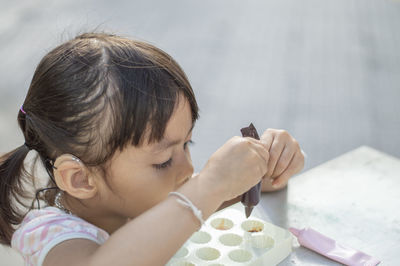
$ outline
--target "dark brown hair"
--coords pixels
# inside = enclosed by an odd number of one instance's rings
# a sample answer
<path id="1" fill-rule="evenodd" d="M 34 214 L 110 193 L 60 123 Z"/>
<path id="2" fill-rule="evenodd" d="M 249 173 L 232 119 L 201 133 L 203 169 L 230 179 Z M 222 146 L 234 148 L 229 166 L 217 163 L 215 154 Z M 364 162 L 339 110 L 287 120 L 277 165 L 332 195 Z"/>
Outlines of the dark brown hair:
<path id="1" fill-rule="evenodd" d="M 24 161 L 30 149 L 34 150 L 48 173 L 52 177 L 52 162 L 60 155 L 65 153 L 74 154 L 90 167 L 102 167 L 118 149 L 122 149 L 128 145 L 140 146 L 145 140 L 151 143 L 161 140 L 180 94 L 187 99 L 191 107 L 193 124 L 198 119 L 198 108 L 192 88 L 182 69 L 168 54 L 150 44 L 104 33 L 85 33 L 55 48 L 43 58 L 36 69 L 22 109 L 18 114 L 18 122 L 23 134 L 26 144 L 0 157 L 0 240 L 2 244 L 10 245 L 12 235 L 15 230 L 14 226 L 20 224 L 26 212 L 16 205 L 20 204 L 27 207 L 23 200 L 26 194 L 23 188 L 24 182 L 33 182 L 33 176 L 25 169 Z M 53 180 L 49 179 L 49 186 L 56 186 Z"/>

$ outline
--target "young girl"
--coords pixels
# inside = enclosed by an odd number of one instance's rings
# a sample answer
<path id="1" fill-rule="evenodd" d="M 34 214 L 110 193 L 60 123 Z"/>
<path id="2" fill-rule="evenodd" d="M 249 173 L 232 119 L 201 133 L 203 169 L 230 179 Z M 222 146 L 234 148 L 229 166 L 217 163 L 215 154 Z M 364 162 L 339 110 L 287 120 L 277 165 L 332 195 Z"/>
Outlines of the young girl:
<path id="1" fill-rule="evenodd" d="M 193 170 L 189 149 L 193 127 L 198 117 L 198 108 L 193 91 L 184 72 L 168 54 L 149 44 L 103 33 L 87 33 L 60 45 L 45 56 L 36 69 L 25 101 L 18 114 L 18 121 L 25 140 L 24 144 L 0 158 L 0 238 L 2 244 L 10 245 L 21 253 L 28 265 L 163 265 L 215 210 L 239 200 L 240 196 L 263 178 L 263 191 L 269 191 L 284 188 L 290 176 L 302 170 L 304 160 L 299 145 L 285 130 L 267 130 L 260 140 L 238 137 L 233 137 L 214 153 L 200 173 L 192 178 Z M 34 176 L 24 168 L 24 161 L 30 150 L 34 150 L 49 175 L 48 188 L 37 191 L 35 202 L 26 213 L 27 186 L 36 184 Z"/>

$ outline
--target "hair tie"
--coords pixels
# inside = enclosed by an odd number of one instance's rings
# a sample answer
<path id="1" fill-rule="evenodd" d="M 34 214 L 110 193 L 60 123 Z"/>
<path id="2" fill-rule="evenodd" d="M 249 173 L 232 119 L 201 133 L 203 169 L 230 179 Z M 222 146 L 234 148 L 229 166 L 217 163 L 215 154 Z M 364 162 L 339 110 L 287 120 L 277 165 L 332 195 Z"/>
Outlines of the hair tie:
<path id="1" fill-rule="evenodd" d="M 24 110 L 22 105 L 20 108 L 20 110 L 21 112 L 26 115 L 26 112 Z"/>
<path id="2" fill-rule="evenodd" d="M 24 145 L 25 146 L 29 149 L 27 150 L 32 150 L 33 149 L 30 145 L 25 142 Z"/>

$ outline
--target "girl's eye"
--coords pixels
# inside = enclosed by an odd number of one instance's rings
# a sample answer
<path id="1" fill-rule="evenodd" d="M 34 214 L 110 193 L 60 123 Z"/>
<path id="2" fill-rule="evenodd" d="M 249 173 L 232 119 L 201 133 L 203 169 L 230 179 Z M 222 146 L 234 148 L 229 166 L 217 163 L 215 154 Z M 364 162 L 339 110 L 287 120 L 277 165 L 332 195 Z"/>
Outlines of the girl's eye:
<path id="1" fill-rule="evenodd" d="M 158 170 L 160 170 L 168 168 L 170 165 L 171 167 L 172 162 L 172 158 L 169 159 L 169 160 L 163 163 L 159 164 L 154 164 L 153 167 Z M 195 143 L 191 140 L 188 141 L 183 144 L 184 150 L 186 150 L 188 145 L 191 145 Z"/>
<path id="2" fill-rule="evenodd" d="M 168 167 L 172 164 L 172 158 L 169 159 L 169 160 L 163 163 L 159 164 L 154 164 L 153 167 L 159 170 L 164 169 Z"/>
<path id="3" fill-rule="evenodd" d="M 188 145 L 192 145 L 195 143 L 191 140 L 190 140 L 184 143 L 184 148 L 186 151 L 186 149 Z"/>

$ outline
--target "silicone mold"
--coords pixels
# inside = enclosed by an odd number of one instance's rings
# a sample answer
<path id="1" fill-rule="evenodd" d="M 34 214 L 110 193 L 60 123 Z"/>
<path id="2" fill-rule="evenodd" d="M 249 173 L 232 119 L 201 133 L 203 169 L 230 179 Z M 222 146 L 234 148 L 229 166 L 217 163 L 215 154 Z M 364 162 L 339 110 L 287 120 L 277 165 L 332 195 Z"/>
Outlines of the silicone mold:
<path id="1" fill-rule="evenodd" d="M 201 265 L 214 266 L 273 265 L 277 265 L 291 253 L 293 237 L 290 232 L 263 220 L 258 208 L 254 208 L 252 215 L 247 220 L 244 213 L 244 207 L 240 202 L 212 215 L 199 230 L 193 234 L 190 238 L 172 258 L 166 265 L 171 266 Z"/>

